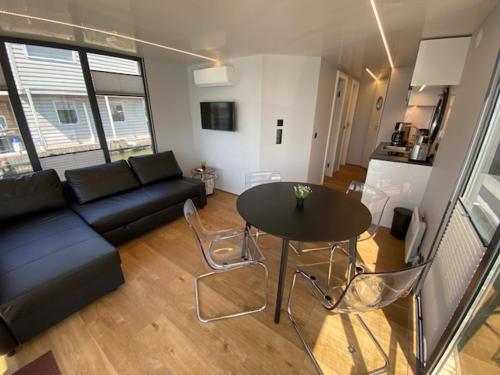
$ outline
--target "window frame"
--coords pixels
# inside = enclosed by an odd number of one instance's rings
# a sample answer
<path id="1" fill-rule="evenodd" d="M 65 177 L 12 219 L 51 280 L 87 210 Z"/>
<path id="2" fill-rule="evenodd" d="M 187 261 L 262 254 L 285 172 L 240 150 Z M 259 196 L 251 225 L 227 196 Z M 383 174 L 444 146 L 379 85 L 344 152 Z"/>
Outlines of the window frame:
<path id="1" fill-rule="evenodd" d="M 100 145 L 105 157 L 106 163 L 111 162 L 111 151 L 108 149 L 104 132 L 104 126 L 100 114 L 91 74 L 90 68 L 88 64 L 87 53 L 99 54 L 105 56 L 115 57 L 133 60 L 139 64 L 140 76 L 142 79 L 142 84 L 144 88 L 144 97 L 149 130 L 151 139 L 151 145 L 153 153 L 158 153 L 157 139 L 149 96 L 148 79 L 143 58 L 132 54 L 112 52 L 90 47 L 85 47 L 55 42 L 43 41 L 25 38 L 10 36 L 0 36 L 0 66 L 3 71 L 6 82 L 7 90 L 18 127 L 22 136 L 26 151 L 33 171 L 41 171 L 42 167 L 37 152 L 34 142 L 23 108 L 12 69 L 10 65 L 8 52 L 6 43 L 28 44 L 39 46 L 71 50 L 74 55 L 78 54 L 78 58 L 80 62 L 82 71 L 84 78 L 93 118 Z"/>
<path id="2" fill-rule="evenodd" d="M 62 59 L 58 58 L 54 58 L 38 56 L 34 56 L 29 54 L 28 49 L 29 46 L 41 47 L 50 48 L 56 48 L 54 47 L 49 47 L 32 43 L 23 43 L 24 49 L 25 54 L 28 59 L 32 59 L 46 61 L 53 61 L 67 63 L 75 63 L 76 59 L 75 52 L 71 50 L 71 60 Z"/>
<path id="3" fill-rule="evenodd" d="M 60 125 L 63 126 L 67 126 L 80 125 L 80 119 L 78 115 L 78 111 L 75 100 L 59 100 L 55 99 L 51 101 Z M 76 122 L 66 123 L 62 122 L 59 113 L 57 106 L 60 103 L 69 104 L 73 106 L 77 121 Z"/>
<path id="4" fill-rule="evenodd" d="M 125 107 L 124 102 L 112 99 L 108 99 L 109 101 L 112 118 L 113 122 L 116 123 L 122 123 L 126 122 L 126 118 Z M 113 110 L 112 106 L 114 105 L 117 104 L 121 106 L 122 108 L 123 120 L 115 120 L 113 117 Z"/>

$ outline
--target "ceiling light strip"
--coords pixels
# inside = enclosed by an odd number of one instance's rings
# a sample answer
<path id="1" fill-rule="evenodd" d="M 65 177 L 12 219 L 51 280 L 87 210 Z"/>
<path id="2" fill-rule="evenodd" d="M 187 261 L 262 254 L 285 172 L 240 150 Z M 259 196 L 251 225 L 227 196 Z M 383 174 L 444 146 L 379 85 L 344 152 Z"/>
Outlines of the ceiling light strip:
<path id="1" fill-rule="evenodd" d="M 391 68 L 394 69 L 394 65 L 389 48 L 381 22 L 378 13 L 374 0 L 370 0 L 370 1 L 376 20 L 378 26 L 383 42 L 389 61 Z"/>
<path id="2" fill-rule="evenodd" d="M 365 68 L 365 69 L 369 74 L 375 81 L 378 81 L 378 79 L 375 75 L 369 68 Z"/>
<path id="3" fill-rule="evenodd" d="M 24 18 L 55 24 L 67 26 L 76 28 L 84 30 L 92 31 L 129 40 L 140 43 L 160 48 L 179 53 L 214 62 L 218 62 L 218 59 L 175 48 L 141 39 L 128 36 L 120 34 L 116 32 L 108 31 L 96 28 L 83 26 L 67 22 L 50 19 L 18 13 L 2 10 L 0 10 L 0 14 Z"/>
<path id="4" fill-rule="evenodd" d="M 425 84 L 423 85 L 419 88 L 418 92 L 421 92 L 425 89 L 426 85 Z"/>

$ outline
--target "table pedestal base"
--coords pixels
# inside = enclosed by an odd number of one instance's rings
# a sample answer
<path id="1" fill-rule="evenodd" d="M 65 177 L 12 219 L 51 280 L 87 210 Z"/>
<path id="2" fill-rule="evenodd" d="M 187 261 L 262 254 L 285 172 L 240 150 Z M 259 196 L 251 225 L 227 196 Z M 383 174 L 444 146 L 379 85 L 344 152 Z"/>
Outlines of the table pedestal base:
<path id="1" fill-rule="evenodd" d="M 282 243 L 281 254 L 280 269 L 278 286 L 276 302 L 274 323 L 279 324 L 280 320 L 281 306 L 282 305 L 283 289 L 285 285 L 285 280 L 287 263 L 288 253 L 289 241 L 283 238 Z"/>

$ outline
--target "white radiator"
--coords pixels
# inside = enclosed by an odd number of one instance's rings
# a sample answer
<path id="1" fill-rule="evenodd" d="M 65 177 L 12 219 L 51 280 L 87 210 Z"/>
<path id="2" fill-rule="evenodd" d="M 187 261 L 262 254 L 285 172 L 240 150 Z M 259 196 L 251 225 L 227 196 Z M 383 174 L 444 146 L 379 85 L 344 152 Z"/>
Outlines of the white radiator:
<path id="1" fill-rule="evenodd" d="M 429 354 L 436 345 L 450 321 L 486 250 L 465 211 L 462 204 L 458 201 L 440 243 L 433 263 L 423 285 L 422 292 L 422 304 L 424 320 L 423 324 L 426 353 Z"/>

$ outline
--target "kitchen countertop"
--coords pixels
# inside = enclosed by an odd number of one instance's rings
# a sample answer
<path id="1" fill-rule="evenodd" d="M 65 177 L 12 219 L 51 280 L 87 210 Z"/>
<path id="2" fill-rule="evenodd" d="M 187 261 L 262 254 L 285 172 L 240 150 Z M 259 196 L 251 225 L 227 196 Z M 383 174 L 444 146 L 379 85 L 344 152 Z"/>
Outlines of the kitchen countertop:
<path id="1" fill-rule="evenodd" d="M 432 161 L 419 161 L 409 160 L 407 155 L 402 153 L 398 153 L 390 152 L 382 150 L 383 146 L 390 146 L 390 142 L 381 142 L 377 147 L 373 153 L 371 154 L 370 159 L 374 159 L 388 161 L 403 163 L 413 164 L 425 166 L 432 166 Z"/>

